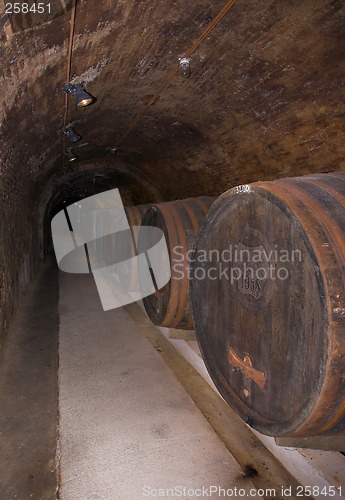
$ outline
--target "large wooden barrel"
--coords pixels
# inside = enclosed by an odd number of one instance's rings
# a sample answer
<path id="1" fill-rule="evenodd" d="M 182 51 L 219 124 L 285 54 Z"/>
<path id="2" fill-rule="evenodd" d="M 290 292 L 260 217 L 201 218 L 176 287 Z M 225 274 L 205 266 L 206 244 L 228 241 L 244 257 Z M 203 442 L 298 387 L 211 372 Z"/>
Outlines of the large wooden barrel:
<path id="1" fill-rule="evenodd" d="M 189 279 L 189 265 L 192 258 L 193 248 L 200 225 L 216 197 L 198 197 L 166 203 L 154 204 L 146 213 L 142 222 L 142 226 L 152 226 L 160 228 L 164 233 L 169 253 L 171 272 L 171 280 L 165 287 L 153 294 L 143 299 L 143 303 L 149 318 L 155 325 L 173 328 L 189 329 L 193 328 L 190 306 Z"/>
<path id="2" fill-rule="evenodd" d="M 196 334 L 207 368 L 221 394 L 231 407 L 250 425 L 262 433 L 274 436 L 298 436 L 329 435 L 344 432 L 345 426 L 345 291 L 344 287 L 345 267 L 345 172 L 336 172 L 250 184 L 234 188 L 223 194 L 213 205 L 202 226 L 196 243 L 195 260 L 192 266 L 192 308 Z"/>

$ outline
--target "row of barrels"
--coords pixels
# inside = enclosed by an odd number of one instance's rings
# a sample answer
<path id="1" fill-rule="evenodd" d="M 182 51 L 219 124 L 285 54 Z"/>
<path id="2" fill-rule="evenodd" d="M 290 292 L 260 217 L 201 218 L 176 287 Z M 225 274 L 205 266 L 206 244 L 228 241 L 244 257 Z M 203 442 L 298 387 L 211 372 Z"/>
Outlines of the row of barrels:
<path id="1" fill-rule="evenodd" d="M 142 300 L 147 313 L 154 324 L 174 328 L 194 328 L 206 367 L 222 396 L 244 421 L 262 433 L 273 436 L 304 436 L 342 434 L 345 427 L 345 172 L 334 172 L 234 187 L 218 198 L 197 198 L 150 206 L 142 218 L 142 224 L 161 228 L 165 235 L 170 254 L 171 280 L 164 288 Z"/>

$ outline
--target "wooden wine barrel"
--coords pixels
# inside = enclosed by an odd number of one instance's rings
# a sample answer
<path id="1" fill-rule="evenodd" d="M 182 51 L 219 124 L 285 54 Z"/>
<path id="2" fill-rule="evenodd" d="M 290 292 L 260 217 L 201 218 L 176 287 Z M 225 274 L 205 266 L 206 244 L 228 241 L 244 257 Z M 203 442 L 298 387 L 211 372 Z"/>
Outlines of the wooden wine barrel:
<path id="1" fill-rule="evenodd" d="M 191 286 L 192 308 L 196 334 L 207 368 L 215 384 L 226 401 L 248 424 L 262 433 L 273 436 L 302 436 L 329 435 L 343 432 L 345 428 L 345 250 L 345 172 L 335 172 L 252 184 L 234 188 L 225 193 L 214 203 L 201 228 L 197 239 Z"/>
<path id="2" fill-rule="evenodd" d="M 193 248 L 200 225 L 216 197 L 198 197 L 166 203 L 155 204 L 146 213 L 142 222 L 142 226 L 152 226 L 160 228 L 164 233 L 169 253 L 171 270 L 171 280 L 165 287 L 153 294 L 143 299 L 143 303 L 149 318 L 155 325 L 173 328 L 192 329 L 193 325 L 190 308 L 189 279 L 189 264 L 192 257 Z"/>

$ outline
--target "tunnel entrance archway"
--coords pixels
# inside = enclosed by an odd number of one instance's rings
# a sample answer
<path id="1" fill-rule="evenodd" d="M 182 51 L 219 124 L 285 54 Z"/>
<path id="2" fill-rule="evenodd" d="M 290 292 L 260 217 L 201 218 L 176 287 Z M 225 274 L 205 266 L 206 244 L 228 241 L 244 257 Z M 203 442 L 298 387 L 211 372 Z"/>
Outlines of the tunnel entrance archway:
<path id="1" fill-rule="evenodd" d="M 146 175 L 136 168 L 130 165 L 112 160 L 101 160 L 99 161 L 87 161 L 79 164 L 74 172 L 66 175 L 55 180 L 51 190 L 52 194 L 46 205 L 44 213 L 43 233 L 44 245 L 44 256 L 53 252 L 50 223 L 53 216 L 65 207 L 79 200 L 118 187 L 124 206 L 138 205 L 162 201 L 162 196 L 157 188 L 154 184 Z"/>

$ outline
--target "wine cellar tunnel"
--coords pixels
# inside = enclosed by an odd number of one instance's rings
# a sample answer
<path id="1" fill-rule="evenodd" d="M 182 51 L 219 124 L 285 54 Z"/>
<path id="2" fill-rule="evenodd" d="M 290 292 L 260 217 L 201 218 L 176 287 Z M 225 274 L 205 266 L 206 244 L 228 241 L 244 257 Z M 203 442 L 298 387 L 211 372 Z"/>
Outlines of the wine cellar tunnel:
<path id="1" fill-rule="evenodd" d="M 128 1 L 55 0 L 41 3 L 10 3 L 0 0 L 1 84 L 0 113 L 0 364 L 6 373 L 12 333 L 37 280 L 43 279 L 46 266 L 57 271 L 51 232 L 51 219 L 68 206 L 93 195 L 118 188 L 124 207 L 156 205 L 189 199 L 215 199 L 234 187 L 266 182 L 334 173 L 340 175 L 345 169 L 345 120 L 344 88 L 345 6 L 343 0 L 310 0 L 285 2 L 281 0 L 192 2 Z M 91 104 L 80 107 L 75 91 L 83 88 L 92 98 Z M 28 485 L 11 490 L 5 479 L 1 498 L 9 500 Z M 339 252 L 343 254 L 344 215 L 337 211 L 337 226 L 343 229 Z M 331 477 L 335 476 L 340 453 L 333 452 L 337 465 L 325 467 Z M 86 290 L 91 284 L 75 274 L 76 283 Z M 303 485 L 302 479 L 287 467 L 292 478 Z M 289 477 L 278 474 L 285 486 L 289 486 Z M 37 489 L 36 498 L 46 500 L 45 493 Z M 242 473 L 247 464 L 236 456 Z M 66 490 L 64 500 L 78 499 Z M 52 377 L 51 394 L 59 391 Z M 135 499 L 122 492 L 117 498 Z M 174 204 L 179 215 L 186 209 Z M 259 488 L 271 484 L 258 481 Z M 3 422 L 14 416 L 3 415 Z M 103 498 L 95 493 L 88 498 Z M 61 280 L 67 288 L 68 277 Z M 329 190 L 336 190 L 331 181 Z M 54 431 L 49 438 L 55 442 Z"/>

